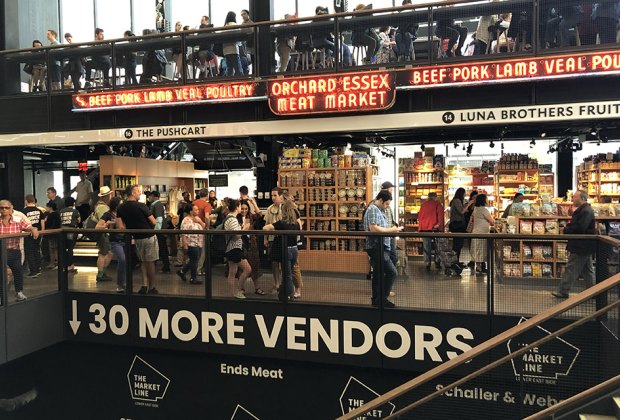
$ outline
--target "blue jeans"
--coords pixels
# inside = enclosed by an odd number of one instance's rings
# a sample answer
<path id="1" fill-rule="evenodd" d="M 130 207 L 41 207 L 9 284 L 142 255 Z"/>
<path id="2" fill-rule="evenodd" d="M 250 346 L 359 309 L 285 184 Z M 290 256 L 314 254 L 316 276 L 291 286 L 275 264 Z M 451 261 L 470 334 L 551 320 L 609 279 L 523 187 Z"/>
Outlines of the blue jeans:
<path id="1" fill-rule="evenodd" d="M 122 242 L 114 241 L 110 241 L 110 249 L 113 254 L 117 260 L 117 286 L 121 288 L 126 288 L 126 263 L 125 244 Z"/>
<path id="2" fill-rule="evenodd" d="M 198 263 L 200 259 L 201 255 L 201 247 L 193 247 L 189 246 L 187 250 L 188 261 L 181 271 L 186 274 L 189 269 L 190 271 L 190 280 L 197 280 L 197 271 Z"/>
<path id="3" fill-rule="evenodd" d="M 226 75 L 229 76 L 237 75 L 239 76 L 244 74 L 242 68 L 241 62 L 239 54 L 225 54 L 226 68 Z"/>
<path id="4" fill-rule="evenodd" d="M 373 270 L 372 281 L 372 294 L 371 299 L 373 304 L 379 304 L 379 296 L 382 296 L 383 300 L 387 298 L 397 275 L 397 271 L 390 257 L 390 250 L 384 248 L 382 253 L 379 246 L 366 250 L 370 258 L 371 264 Z M 380 285 L 380 270 L 381 258 L 383 265 L 383 273 L 384 277 L 383 282 L 383 289 L 381 294 Z"/>
<path id="5" fill-rule="evenodd" d="M 288 247 L 288 260 L 283 266 L 284 282 L 286 289 L 286 295 L 292 298 L 294 295 L 294 286 L 292 272 L 292 268 L 297 261 L 298 255 L 298 250 L 297 246 Z"/>

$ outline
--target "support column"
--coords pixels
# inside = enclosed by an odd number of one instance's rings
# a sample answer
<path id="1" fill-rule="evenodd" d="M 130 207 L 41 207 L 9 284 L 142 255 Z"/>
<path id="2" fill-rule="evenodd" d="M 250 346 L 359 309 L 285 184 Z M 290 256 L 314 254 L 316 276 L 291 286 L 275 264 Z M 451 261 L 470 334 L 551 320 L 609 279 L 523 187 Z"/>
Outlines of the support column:
<path id="1" fill-rule="evenodd" d="M 267 160 L 263 159 L 264 167 L 258 167 L 256 171 L 257 187 L 257 192 L 264 194 L 262 199 L 257 199 L 257 204 L 261 207 L 267 207 L 272 204 L 270 193 L 271 189 L 277 185 L 278 163 L 278 159 L 281 154 L 282 147 L 279 143 L 275 142 L 271 136 L 263 136 L 252 139 L 256 142 L 257 156 L 264 154 Z"/>
<path id="2" fill-rule="evenodd" d="M 556 168 L 557 182 L 557 192 L 558 197 L 564 197 L 568 190 L 572 190 L 574 186 L 573 178 L 575 169 L 573 165 L 573 152 L 569 150 L 570 151 L 558 151 L 557 154 Z"/>
<path id="3" fill-rule="evenodd" d="M 5 149 L 0 149 L 0 198 L 8 199 L 12 202 L 15 208 L 19 209 L 23 208 L 24 198 L 24 172 L 23 153 L 22 149 L 9 148 Z"/>
<path id="4" fill-rule="evenodd" d="M 274 58 L 269 52 L 273 50 L 273 42 L 270 36 L 269 27 L 265 26 L 259 30 L 258 44 L 258 48 L 260 52 L 260 61 L 257 65 L 258 69 L 258 74 L 262 76 L 269 74 L 271 72 L 272 62 Z M 250 3 L 250 14 L 254 22 L 268 21 L 273 19 L 273 4 L 272 0 L 252 0 Z"/>

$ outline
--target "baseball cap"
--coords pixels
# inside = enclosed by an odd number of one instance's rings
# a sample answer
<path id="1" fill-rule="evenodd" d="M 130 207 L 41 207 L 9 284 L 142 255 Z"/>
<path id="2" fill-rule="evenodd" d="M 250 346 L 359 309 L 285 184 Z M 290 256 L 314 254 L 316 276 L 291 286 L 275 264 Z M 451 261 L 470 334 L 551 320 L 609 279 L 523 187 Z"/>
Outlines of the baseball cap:
<path id="1" fill-rule="evenodd" d="M 385 181 L 381 186 L 381 188 L 385 190 L 394 187 L 394 184 L 389 181 Z"/>

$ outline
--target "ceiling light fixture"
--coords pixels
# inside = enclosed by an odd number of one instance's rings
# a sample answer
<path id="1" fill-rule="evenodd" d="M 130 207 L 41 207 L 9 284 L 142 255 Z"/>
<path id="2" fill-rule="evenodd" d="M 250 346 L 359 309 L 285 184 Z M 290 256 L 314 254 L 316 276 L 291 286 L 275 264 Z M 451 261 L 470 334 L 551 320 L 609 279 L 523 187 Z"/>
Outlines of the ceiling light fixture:
<path id="1" fill-rule="evenodd" d="M 491 140 L 489 144 L 490 149 L 491 148 L 494 148 L 495 146 L 495 144 L 493 140 Z"/>
<path id="2" fill-rule="evenodd" d="M 533 137 L 529 144 L 530 146 L 530 148 L 534 148 L 536 144 L 536 142 L 534 138 Z"/>

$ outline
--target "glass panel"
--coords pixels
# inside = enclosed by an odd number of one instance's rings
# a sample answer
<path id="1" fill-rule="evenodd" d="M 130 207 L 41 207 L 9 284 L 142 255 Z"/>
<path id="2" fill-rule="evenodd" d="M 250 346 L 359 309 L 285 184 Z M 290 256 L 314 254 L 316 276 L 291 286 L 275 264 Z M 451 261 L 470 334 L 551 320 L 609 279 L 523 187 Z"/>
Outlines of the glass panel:
<path id="1" fill-rule="evenodd" d="M 142 35 L 143 29 L 155 29 L 156 25 L 155 10 L 155 0 L 134 0 L 134 15 L 133 30 L 136 35 Z"/>
<path id="2" fill-rule="evenodd" d="M 229 0 L 227 1 L 212 1 L 211 4 L 211 22 L 216 26 L 223 26 L 225 21 L 226 16 L 229 11 L 232 11 L 236 13 L 237 23 L 241 23 L 242 19 L 240 13 L 242 9 L 249 9 L 249 0 Z"/>
<path id="3" fill-rule="evenodd" d="M 291 15 L 296 13 L 295 4 L 295 0 L 274 0 L 273 3 L 274 14 L 273 19 L 275 20 L 279 19 L 283 19 L 286 14 L 290 14 Z"/>
<path id="4" fill-rule="evenodd" d="M 70 32 L 73 37 L 73 42 L 86 42 L 94 40 L 94 11 L 92 2 L 81 0 L 64 0 L 60 3 L 62 4 L 61 15 L 62 27 L 64 32 Z M 64 39 L 59 36 L 59 40 Z"/>
<path id="5" fill-rule="evenodd" d="M 171 17 L 172 15 L 171 24 L 173 25 L 179 20 L 183 26 L 188 26 L 192 29 L 197 29 L 200 25 L 201 16 L 205 15 L 209 15 L 209 8 L 207 2 L 202 3 L 200 7 L 196 7 L 196 4 L 194 0 L 176 0 L 171 3 Z"/>
<path id="6" fill-rule="evenodd" d="M 394 1 L 392 0 L 373 0 L 372 3 L 373 9 L 378 9 L 394 7 Z M 397 0 L 397 5 L 400 6 L 402 2 L 403 1 L 399 2 Z"/>
<path id="7" fill-rule="evenodd" d="M 298 16 L 301 17 L 306 17 L 313 16 L 317 13 L 315 13 L 316 7 L 317 5 L 313 2 L 304 1 L 300 1 L 299 3 L 298 1 Z M 334 10 L 330 9 L 330 13 Z"/>
<path id="8" fill-rule="evenodd" d="M 106 39 L 122 38 L 125 31 L 131 29 L 131 18 L 130 3 L 125 0 L 98 0 L 96 4 L 97 10 L 97 27 L 104 29 Z"/>

